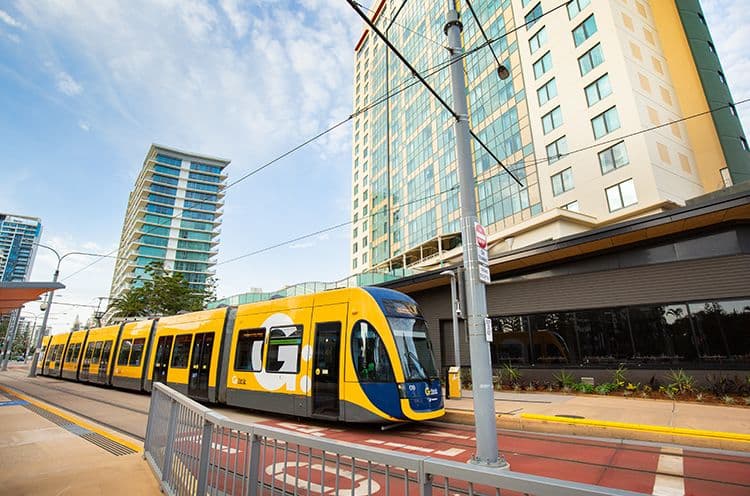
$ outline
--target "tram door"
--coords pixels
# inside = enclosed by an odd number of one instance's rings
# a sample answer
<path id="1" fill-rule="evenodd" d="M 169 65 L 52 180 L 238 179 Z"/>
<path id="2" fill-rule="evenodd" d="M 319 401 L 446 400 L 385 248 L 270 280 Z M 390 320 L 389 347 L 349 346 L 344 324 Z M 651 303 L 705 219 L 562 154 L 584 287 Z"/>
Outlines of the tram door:
<path id="1" fill-rule="evenodd" d="M 158 339 L 155 355 L 154 367 L 152 377 L 152 381 L 153 383 L 157 382 L 166 383 L 170 356 L 172 348 L 173 336 L 162 336 Z"/>
<path id="2" fill-rule="evenodd" d="M 111 350 L 113 342 L 111 340 L 105 342 L 102 352 L 101 359 L 99 366 L 98 375 L 98 382 L 102 384 L 106 384 L 109 370 L 109 362 Z"/>
<path id="3" fill-rule="evenodd" d="M 313 414 L 338 418 L 339 412 L 339 379 L 341 322 L 316 323 L 315 344 L 313 366 L 313 387 L 312 391 L 313 401 Z"/>
<path id="4" fill-rule="evenodd" d="M 188 388 L 188 395 L 194 398 L 208 400 L 208 387 L 210 368 L 214 337 L 214 332 L 210 333 L 202 333 L 196 334 L 194 338 L 190 369 L 190 374 Z"/>

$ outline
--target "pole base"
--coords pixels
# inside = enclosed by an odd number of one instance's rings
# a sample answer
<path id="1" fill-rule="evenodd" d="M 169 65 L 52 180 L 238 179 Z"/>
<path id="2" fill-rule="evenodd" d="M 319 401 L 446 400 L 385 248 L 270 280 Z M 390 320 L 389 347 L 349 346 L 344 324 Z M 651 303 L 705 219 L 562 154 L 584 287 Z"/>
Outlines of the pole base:
<path id="1" fill-rule="evenodd" d="M 498 453 L 498 458 L 496 462 L 488 462 L 484 460 L 481 460 L 475 456 L 471 456 L 473 457 L 467 462 L 474 465 L 503 470 L 510 470 L 510 465 L 500 453 Z"/>

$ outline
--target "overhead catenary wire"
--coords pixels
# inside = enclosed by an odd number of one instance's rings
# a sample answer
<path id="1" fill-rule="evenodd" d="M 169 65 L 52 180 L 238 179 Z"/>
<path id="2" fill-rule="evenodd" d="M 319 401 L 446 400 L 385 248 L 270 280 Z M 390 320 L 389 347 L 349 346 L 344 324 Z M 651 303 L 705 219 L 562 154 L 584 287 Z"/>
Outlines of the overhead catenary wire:
<path id="1" fill-rule="evenodd" d="M 468 118 L 468 116 L 459 116 L 455 111 L 437 92 L 400 52 L 393 44 L 364 13 L 359 7 L 359 4 L 354 0 L 346 0 L 355 11 L 368 25 L 388 47 L 422 84 L 453 117 L 457 120 L 464 118 Z M 473 131 L 469 130 L 471 135 L 492 157 L 498 164 L 502 166 L 511 177 L 522 186 L 521 181 L 509 170 L 504 165 Z M 457 63 L 458 59 L 452 61 L 452 63 Z"/>
<path id="2" fill-rule="evenodd" d="M 591 145 L 579 148 L 565 154 L 570 155 L 608 144 L 619 142 L 638 135 L 648 133 L 671 124 L 685 121 L 707 115 L 711 113 L 729 108 L 731 104 L 715 108 L 688 116 L 683 118 L 647 128 Z M 262 248 L 253 251 L 216 264 L 217 265 L 222 265 L 268 251 L 309 238 L 353 224 L 353 221 L 347 221 L 317 230 L 308 234 L 301 235 L 289 240 L 281 242 Z M 450 193 L 457 190 L 458 186 L 456 185 L 452 187 L 427 196 L 408 201 L 397 205 L 385 205 L 383 209 L 373 213 L 370 215 L 375 215 L 384 211 L 395 211 L 412 204 L 429 201 L 430 199 Z M 498 176 L 505 171 L 499 170 L 498 169 L 495 173 L 490 175 L 485 181 Z M 733 103 L 739 105 L 750 102 L 750 97 Z"/>

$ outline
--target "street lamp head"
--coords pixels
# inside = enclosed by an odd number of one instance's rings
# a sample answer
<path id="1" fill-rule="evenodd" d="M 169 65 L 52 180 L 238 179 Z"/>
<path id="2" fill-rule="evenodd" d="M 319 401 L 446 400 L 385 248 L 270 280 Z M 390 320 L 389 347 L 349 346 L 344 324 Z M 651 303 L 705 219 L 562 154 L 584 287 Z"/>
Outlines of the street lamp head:
<path id="1" fill-rule="evenodd" d="M 498 75 L 501 80 L 503 80 L 507 79 L 510 75 L 510 73 L 508 69 L 503 65 L 499 65 L 497 71 Z"/>

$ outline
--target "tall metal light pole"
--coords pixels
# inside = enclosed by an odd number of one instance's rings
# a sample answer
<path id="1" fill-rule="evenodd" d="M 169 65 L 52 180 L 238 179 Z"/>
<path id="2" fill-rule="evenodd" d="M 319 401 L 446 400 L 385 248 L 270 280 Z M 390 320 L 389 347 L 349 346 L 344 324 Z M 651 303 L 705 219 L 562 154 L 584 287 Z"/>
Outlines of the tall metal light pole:
<path id="1" fill-rule="evenodd" d="M 475 182 L 471 151 L 467 100 L 462 58 L 463 52 L 461 37 L 462 27 L 454 0 L 448 0 L 445 31 L 451 56 L 451 81 L 454 109 L 458 117 L 454 123 L 459 179 L 459 193 L 461 212 L 461 227 L 466 295 L 466 318 L 470 349 L 477 452 L 472 462 L 477 464 L 509 469 L 508 464 L 498 452 L 496 419 L 490 350 L 486 332 L 487 309 L 485 287 L 480 280 L 475 229 L 475 224 L 478 220 L 475 197 Z"/>
<path id="2" fill-rule="evenodd" d="M 32 343 L 34 340 L 37 329 L 36 323 L 39 315 L 31 312 L 24 312 L 34 317 L 34 319 L 30 335 L 28 339 L 26 348 L 24 356 L 24 363 L 26 363 L 28 358 Z"/>
<path id="3" fill-rule="evenodd" d="M 54 294 L 54 290 L 50 290 L 47 295 L 47 300 L 40 332 L 38 333 L 34 353 L 28 375 L 28 377 L 36 377 L 36 369 L 43 338 L 46 333 L 47 324 Z M 38 246 L 52 251 L 58 259 L 52 282 L 57 282 L 59 275 L 59 271 L 60 265 L 63 259 L 71 255 L 80 255 L 101 257 L 104 255 L 81 252 L 72 252 L 66 253 L 61 256 L 56 250 L 49 246 L 37 242 Z"/>

